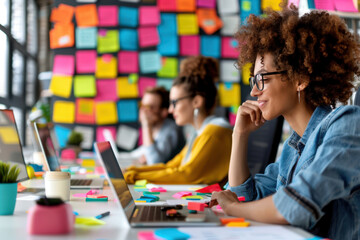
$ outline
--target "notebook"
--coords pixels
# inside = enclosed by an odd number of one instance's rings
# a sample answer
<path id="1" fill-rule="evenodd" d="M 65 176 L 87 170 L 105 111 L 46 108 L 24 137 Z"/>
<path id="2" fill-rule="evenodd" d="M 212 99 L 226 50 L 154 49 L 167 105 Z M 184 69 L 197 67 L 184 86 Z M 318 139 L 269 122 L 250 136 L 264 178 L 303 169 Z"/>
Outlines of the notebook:
<path id="1" fill-rule="evenodd" d="M 94 145 L 97 156 L 104 168 L 109 180 L 110 186 L 120 206 L 123 210 L 127 220 L 132 227 L 153 227 L 196 226 L 216 226 L 221 224 L 218 218 L 211 209 L 205 208 L 205 212 L 200 212 L 196 215 L 190 214 L 186 206 L 184 206 L 180 209 L 177 210 L 180 215 L 179 217 L 167 217 L 166 212 L 164 208 L 169 208 L 168 206 L 150 205 L 136 205 L 125 180 L 122 173 L 121 168 L 117 160 L 109 142 L 96 142 Z M 202 220 L 197 219 L 194 217 L 202 217 Z"/>
<path id="2" fill-rule="evenodd" d="M 52 137 L 51 132 L 47 124 L 43 124 L 35 122 L 33 124 L 37 141 L 39 145 L 44 156 L 44 164 L 45 170 L 52 171 L 60 171 L 60 164 L 57 152 L 54 146 L 53 135 Z M 102 188 L 104 179 L 97 179 L 79 178 L 71 179 L 70 185 L 72 189 L 85 188 Z"/>
<path id="3" fill-rule="evenodd" d="M 17 182 L 23 181 L 28 179 L 22 148 L 17 129 L 14 115 L 12 110 L 7 109 L 0 110 L 0 160 L 8 163 L 12 166 L 17 164 L 20 169 L 20 173 L 17 179 Z"/>

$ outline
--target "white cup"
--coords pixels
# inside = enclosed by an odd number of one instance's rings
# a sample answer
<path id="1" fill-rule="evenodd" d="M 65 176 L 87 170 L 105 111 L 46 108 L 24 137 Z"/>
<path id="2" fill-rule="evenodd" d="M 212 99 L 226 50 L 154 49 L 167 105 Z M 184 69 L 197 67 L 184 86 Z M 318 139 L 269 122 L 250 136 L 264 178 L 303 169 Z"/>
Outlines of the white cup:
<path id="1" fill-rule="evenodd" d="M 45 180 L 45 193 L 46 197 L 51 198 L 60 198 L 64 201 L 68 201 L 70 198 L 70 173 L 66 172 L 54 171 L 47 171 L 44 178 Z"/>

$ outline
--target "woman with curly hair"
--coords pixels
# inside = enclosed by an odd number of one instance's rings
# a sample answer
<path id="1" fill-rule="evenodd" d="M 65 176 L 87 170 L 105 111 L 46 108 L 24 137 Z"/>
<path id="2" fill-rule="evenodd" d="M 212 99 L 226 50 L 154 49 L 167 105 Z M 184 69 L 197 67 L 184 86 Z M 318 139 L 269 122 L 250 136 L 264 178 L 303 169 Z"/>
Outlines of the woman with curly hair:
<path id="1" fill-rule="evenodd" d="M 134 183 L 136 180 L 145 179 L 152 183 L 173 184 L 210 184 L 222 181 L 226 177 L 228 172 L 231 148 L 231 140 L 232 128 L 230 124 L 222 118 L 216 117 L 213 114 L 216 103 L 217 90 L 215 83 L 219 77 L 218 63 L 215 59 L 201 56 L 189 57 L 181 62 L 180 71 L 180 76 L 174 80 L 170 93 L 170 103 L 169 112 L 173 114 L 176 124 L 180 126 L 188 125 L 192 125 L 196 130 L 180 153 L 167 163 L 156 164 L 152 166 L 134 167 L 136 166 L 129 167 L 124 174 L 125 178 L 128 183 Z"/>
<path id="2" fill-rule="evenodd" d="M 324 11 L 313 11 L 300 17 L 297 9 L 292 6 L 279 12 L 270 11 L 267 17 L 250 16 L 246 25 L 242 26 L 235 36 L 238 41 L 241 54 L 238 59 L 239 67 L 249 62 L 253 64 L 253 75 L 250 79 L 251 95 L 257 98 L 257 101 L 246 101 L 239 107 L 233 134 L 232 148 L 229 171 L 229 181 L 228 190 L 214 193 L 212 203 L 219 204 L 227 214 L 261 222 L 279 224 L 289 224 L 300 227 L 316 235 L 333 239 L 360 239 L 360 108 L 356 106 L 342 106 L 335 108 L 337 102 L 346 102 L 352 93 L 354 77 L 360 75 L 360 46 L 341 19 Z M 273 119 L 281 115 L 286 119 L 293 131 L 291 136 L 285 141 L 280 158 L 266 168 L 265 173 L 251 176 L 247 163 L 247 142 L 250 133 L 262 126 L 265 121 Z M 242 203 L 237 200 L 237 196 L 245 196 L 246 202 Z"/>

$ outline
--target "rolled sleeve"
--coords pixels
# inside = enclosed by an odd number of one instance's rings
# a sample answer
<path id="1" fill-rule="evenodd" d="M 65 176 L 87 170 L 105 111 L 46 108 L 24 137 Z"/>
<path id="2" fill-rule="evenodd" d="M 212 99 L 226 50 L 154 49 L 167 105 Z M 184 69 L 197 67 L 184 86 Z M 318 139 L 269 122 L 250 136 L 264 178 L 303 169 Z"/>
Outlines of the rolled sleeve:
<path id="1" fill-rule="evenodd" d="M 229 185 L 227 185 L 227 189 L 233 192 L 238 196 L 244 196 L 246 201 L 250 201 L 254 199 L 254 181 L 252 177 L 249 177 L 243 184 L 236 186 L 233 187 Z"/>
<path id="2" fill-rule="evenodd" d="M 307 229 L 310 229 L 316 222 L 320 218 L 320 214 L 322 215 L 316 208 L 312 202 L 307 199 L 303 197 L 292 188 L 290 187 L 283 187 L 278 190 L 273 196 L 273 201 L 277 209 L 284 218 L 292 225 Z"/>

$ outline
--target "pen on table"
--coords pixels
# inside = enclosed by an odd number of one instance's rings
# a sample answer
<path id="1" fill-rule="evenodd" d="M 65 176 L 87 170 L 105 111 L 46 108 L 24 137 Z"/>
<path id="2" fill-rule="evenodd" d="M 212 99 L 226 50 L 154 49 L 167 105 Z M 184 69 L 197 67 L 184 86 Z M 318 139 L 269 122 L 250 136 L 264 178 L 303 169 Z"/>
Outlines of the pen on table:
<path id="1" fill-rule="evenodd" d="M 100 219 L 109 215 L 110 213 L 110 211 L 106 211 L 108 212 L 105 212 L 94 217 L 97 219 Z"/>

